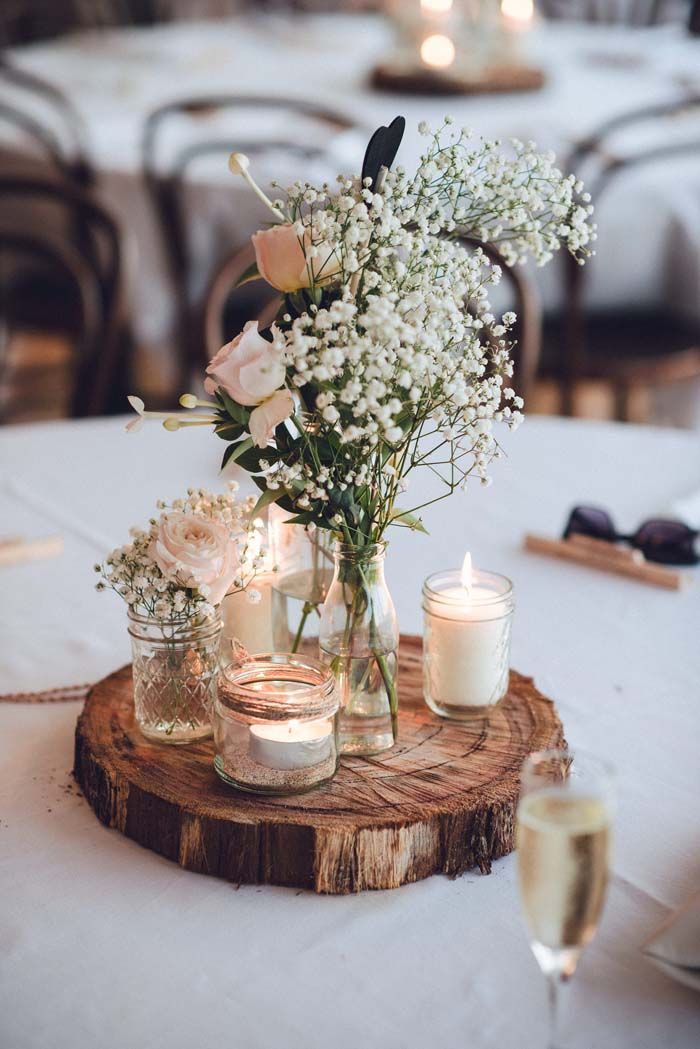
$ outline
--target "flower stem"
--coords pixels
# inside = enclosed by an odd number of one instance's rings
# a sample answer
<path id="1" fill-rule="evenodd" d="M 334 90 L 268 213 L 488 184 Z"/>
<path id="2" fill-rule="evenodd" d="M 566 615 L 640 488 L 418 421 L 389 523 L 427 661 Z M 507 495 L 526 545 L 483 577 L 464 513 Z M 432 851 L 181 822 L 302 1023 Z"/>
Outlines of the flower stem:
<path id="1" fill-rule="evenodd" d="M 309 615 L 318 607 L 312 602 L 306 601 L 303 606 L 301 617 L 292 646 L 291 651 L 292 653 L 296 653 L 302 638 L 304 629 Z"/>

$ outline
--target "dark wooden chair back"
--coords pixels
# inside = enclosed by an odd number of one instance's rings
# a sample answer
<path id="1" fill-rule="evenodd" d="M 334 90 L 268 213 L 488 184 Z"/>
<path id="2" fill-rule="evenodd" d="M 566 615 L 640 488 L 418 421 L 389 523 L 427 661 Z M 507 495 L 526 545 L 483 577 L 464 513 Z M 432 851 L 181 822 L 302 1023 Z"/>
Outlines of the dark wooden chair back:
<path id="1" fill-rule="evenodd" d="M 578 145 L 565 166 L 566 170 L 579 173 L 594 159 L 598 170 L 586 183 L 594 204 L 598 203 L 605 192 L 622 173 L 651 162 L 686 156 L 700 157 L 700 139 L 695 132 L 688 140 L 659 143 L 625 155 L 615 152 L 609 141 L 613 135 L 637 124 L 674 119 L 691 110 L 700 113 L 700 96 L 692 95 L 673 102 L 643 108 L 612 119 Z M 576 384 L 589 374 L 601 375 L 601 362 L 592 369 L 586 337 L 585 310 L 585 289 L 595 260 L 582 267 L 567 255 L 564 272 L 564 328 L 559 369 L 562 386 L 562 411 L 568 415 L 573 414 Z M 627 387 L 634 374 L 635 359 L 622 362 L 610 356 L 604 369 L 612 382 L 618 386 L 616 414 L 621 420 L 626 418 Z M 643 367 L 649 377 L 668 382 L 678 375 L 679 361 L 673 359 L 673 355 L 660 352 L 656 362 L 647 355 Z M 685 360 L 694 368 L 693 359 L 696 350 L 692 347 L 690 356 L 683 350 Z M 686 367 L 684 362 L 681 368 L 681 375 Z M 637 363 L 640 373 L 643 365 Z"/>
<path id="2" fill-rule="evenodd" d="M 688 29 L 691 35 L 700 36 L 700 0 L 692 0 L 690 7 L 688 25 Z"/>
<path id="3" fill-rule="evenodd" d="M 0 99 L 0 121 L 15 128 L 28 138 L 43 156 L 50 161 L 52 167 L 57 174 L 80 186 L 86 187 L 94 184 L 94 172 L 86 142 L 86 132 L 80 116 L 62 92 L 52 84 L 0 58 L 0 86 L 4 97 Z M 37 103 L 39 103 L 42 116 L 37 114 Z"/>
<path id="4" fill-rule="evenodd" d="M 173 292 L 180 316 L 178 322 L 179 388 L 186 386 L 192 370 L 201 366 L 203 358 L 200 321 L 202 301 L 192 302 L 191 280 L 193 265 L 189 244 L 187 215 L 184 194 L 192 164 L 203 157 L 220 156 L 223 164 L 228 154 L 234 150 L 255 155 L 274 149 L 310 158 L 324 154 L 322 148 L 294 140 L 293 136 L 273 141 L 242 140 L 240 136 L 201 138 L 202 121 L 213 115 L 251 111 L 271 111 L 287 113 L 292 117 L 304 117 L 332 131 L 342 131 L 355 126 L 350 119 L 330 109 L 300 100 L 261 96 L 213 95 L 199 98 L 177 100 L 160 107 L 151 114 L 145 124 L 142 143 L 142 155 L 144 176 L 158 221 L 171 274 Z M 181 141 L 165 163 L 160 155 L 168 126 L 175 119 L 185 117 L 192 122 L 192 139 Z"/>
<path id="5" fill-rule="evenodd" d="M 80 305 L 80 323 L 71 416 L 100 415 L 114 407 L 115 381 L 120 363 L 122 254 L 120 231 L 113 217 L 83 190 L 69 184 L 50 180 L 17 176 L 0 176 L 0 202 L 15 205 L 12 221 L 5 218 L 0 226 L 0 257 L 10 254 L 11 267 L 3 266 L 0 273 L 10 274 L 19 253 L 44 266 L 73 288 Z M 59 228 L 73 222 L 91 231 L 91 246 L 88 250 L 78 240 L 74 243 L 53 235 L 49 226 L 39 230 L 29 221 L 34 207 L 55 208 Z M 6 316 L 0 318 L 0 328 L 6 329 L 11 320 L 12 304 L 7 295 L 3 296 Z"/>
<path id="6" fill-rule="evenodd" d="M 497 247 L 469 238 L 461 238 L 463 243 L 475 250 L 480 248 L 491 262 L 500 267 L 513 292 L 514 306 L 518 319 L 515 331 L 514 368 L 513 385 L 519 395 L 526 399 L 531 392 L 539 361 L 541 346 L 541 307 L 537 288 L 522 269 L 508 265 Z M 221 346 L 238 332 L 224 329 L 230 297 L 237 282 L 256 259 L 252 244 L 248 244 L 228 258 L 216 272 L 206 295 L 202 314 L 203 342 L 207 363 Z M 265 289 L 257 301 L 257 318 L 262 328 L 274 321 L 281 300 L 278 292 L 261 281 L 254 284 L 257 289 L 262 285 Z M 249 316 L 238 317 L 238 331 Z M 245 285 L 240 291 L 245 291 L 250 285 Z"/>

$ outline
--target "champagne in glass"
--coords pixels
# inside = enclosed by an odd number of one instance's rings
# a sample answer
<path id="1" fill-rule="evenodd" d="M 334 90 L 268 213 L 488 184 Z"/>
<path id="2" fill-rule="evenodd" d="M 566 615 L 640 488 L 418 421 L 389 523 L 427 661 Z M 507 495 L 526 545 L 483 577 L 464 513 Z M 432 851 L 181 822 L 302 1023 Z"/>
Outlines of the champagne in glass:
<path id="1" fill-rule="evenodd" d="M 610 858 L 612 807 L 612 772 L 605 764 L 583 754 L 560 751 L 546 751 L 532 755 L 524 765 L 522 780 L 522 792 L 517 819 L 520 895 L 534 954 L 549 983 L 551 1023 L 551 1049 L 555 1049 L 558 985 L 573 976 L 582 951 L 595 934 L 605 898 Z"/>

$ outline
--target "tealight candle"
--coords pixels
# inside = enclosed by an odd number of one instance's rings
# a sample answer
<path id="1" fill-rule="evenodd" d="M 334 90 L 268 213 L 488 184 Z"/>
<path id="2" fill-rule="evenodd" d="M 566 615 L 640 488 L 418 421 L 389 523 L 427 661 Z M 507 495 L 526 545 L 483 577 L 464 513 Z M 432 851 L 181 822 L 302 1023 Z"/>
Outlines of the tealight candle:
<path id="1" fill-rule="evenodd" d="M 336 720 L 339 700 L 333 673 L 318 661 L 305 656 L 283 653 L 274 653 L 257 657 L 239 665 L 229 665 L 220 674 L 213 718 L 215 750 L 215 770 L 224 781 L 246 791 L 280 795 L 298 793 L 319 785 L 332 778 L 336 771 L 338 759 Z"/>
<path id="2" fill-rule="evenodd" d="M 330 756 L 331 748 L 332 724 L 327 720 L 304 722 L 293 720 L 279 724 L 251 725 L 250 731 L 249 750 L 250 758 L 271 769 L 290 770 L 306 768 L 319 764 Z"/>
<path id="3" fill-rule="evenodd" d="M 424 694 L 427 705 L 440 716 L 463 720 L 484 715 L 505 696 L 508 685 L 511 623 L 514 604 L 512 585 L 504 576 L 472 569 L 471 556 L 467 554 L 461 571 L 443 572 L 430 576 L 423 586 L 424 632 Z"/>

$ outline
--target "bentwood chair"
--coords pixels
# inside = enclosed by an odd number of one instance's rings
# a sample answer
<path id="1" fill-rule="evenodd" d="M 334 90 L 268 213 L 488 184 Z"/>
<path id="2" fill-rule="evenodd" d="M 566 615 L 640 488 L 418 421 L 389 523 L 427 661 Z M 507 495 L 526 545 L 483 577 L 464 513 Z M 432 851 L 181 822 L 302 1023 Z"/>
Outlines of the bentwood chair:
<path id="1" fill-rule="evenodd" d="M 28 141 L 43 161 L 48 161 L 54 174 L 79 186 L 87 187 L 94 183 L 94 173 L 88 150 L 84 125 L 78 113 L 63 93 L 53 84 L 12 64 L 0 57 L 0 123 L 10 127 Z"/>
<path id="2" fill-rule="evenodd" d="M 197 271 L 193 256 L 185 195 L 192 182 L 191 170 L 195 162 L 205 158 L 220 157 L 223 171 L 229 153 L 235 150 L 254 155 L 274 150 L 306 160 L 323 157 L 325 149 L 290 133 L 274 140 L 247 139 L 235 134 L 207 134 L 207 122 L 212 119 L 247 114 L 262 121 L 266 113 L 288 115 L 290 125 L 302 118 L 331 133 L 347 130 L 355 126 L 348 117 L 327 108 L 300 100 L 261 96 L 214 95 L 174 101 L 158 108 L 148 118 L 144 128 L 142 150 L 144 176 L 159 225 L 170 271 L 173 295 L 177 311 L 178 389 L 185 389 L 193 369 L 201 368 L 203 356 L 200 336 L 202 299 L 196 285 L 205 286 L 209 275 Z M 176 147 L 163 158 L 169 130 L 178 125 L 180 133 Z M 210 271 L 218 261 L 214 258 L 209 261 Z"/>
<path id="3" fill-rule="evenodd" d="M 688 24 L 688 30 L 691 35 L 700 36 L 700 0 L 691 0 Z"/>
<path id="4" fill-rule="evenodd" d="M 254 312 L 244 312 L 236 306 L 234 299 L 247 292 L 251 285 L 246 285 L 233 294 L 237 282 L 255 260 L 254 248 L 249 244 L 228 258 L 215 273 L 206 296 L 202 316 L 202 341 L 206 354 L 205 365 L 225 342 L 229 341 L 251 317 L 257 317 L 261 328 L 271 325 L 280 303 L 279 293 L 261 281 L 255 283 L 255 287 L 263 289 L 254 301 Z M 515 340 L 513 385 L 517 393 L 526 400 L 532 389 L 538 366 L 541 344 L 541 308 L 537 288 L 521 269 L 508 265 L 496 246 L 468 238 L 462 238 L 462 242 L 474 250 L 481 249 L 490 261 L 501 268 L 504 278 L 510 286 L 518 319 L 514 333 Z"/>
<path id="5" fill-rule="evenodd" d="M 2 390 L 0 418 L 17 414 L 17 400 L 25 396 L 41 400 L 41 385 L 52 380 L 53 359 L 42 359 L 41 350 L 28 361 L 16 357 L 17 332 L 27 329 L 23 318 L 17 316 L 12 277 L 19 257 L 41 267 L 51 276 L 61 301 L 63 319 L 71 319 L 73 352 L 59 362 L 63 373 L 62 388 L 68 388 L 65 407 L 70 416 L 96 415 L 123 407 L 124 379 L 124 349 L 121 308 L 122 253 L 120 232 L 114 219 L 84 191 L 67 183 L 19 176 L 0 176 L 0 202 L 6 217 L 11 210 L 5 205 L 14 204 L 11 220 L 4 217 L 0 223 L 0 386 Z M 71 220 L 90 231 L 90 249 L 51 232 Z M 37 229 L 36 223 L 26 221 L 39 206 L 44 211 L 55 210 L 58 221 Z"/>
<path id="6" fill-rule="evenodd" d="M 628 310 L 619 316 L 608 311 L 597 318 L 585 312 L 585 290 L 595 258 L 584 268 L 566 256 L 564 275 L 565 290 L 562 353 L 558 366 L 564 415 L 574 415 L 576 387 L 584 379 L 603 380 L 612 386 L 615 400 L 615 417 L 626 422 L 630 416 L 630 394 L 635 387 L 650 387 L 700 378 L 700 329 L 694 324 L 680 324 L 663 311 L 634 315 Z M 683 156 L 700 158 L 700 141 L 696 131 L 689 139 L 648 147 L 628 155 L 617 153 L 609 141 L 614 134 L 642 122 L 676 119 L 691 111 L 700 117 L 700 95 L 628 113 L 615 118 L 579 144 L 565 166 L 567 170 L 579 173 L 593 162 L 598 173 L 586 183 L 596 206 L 610 186 L 624 173 L 648 163 L 671 160 Z"/>

